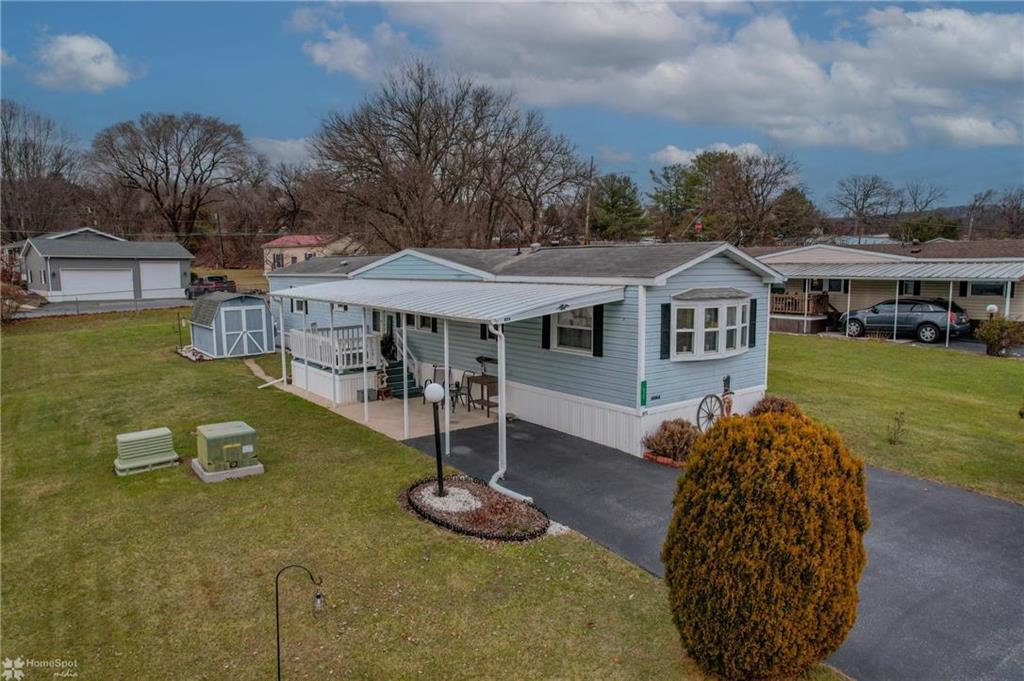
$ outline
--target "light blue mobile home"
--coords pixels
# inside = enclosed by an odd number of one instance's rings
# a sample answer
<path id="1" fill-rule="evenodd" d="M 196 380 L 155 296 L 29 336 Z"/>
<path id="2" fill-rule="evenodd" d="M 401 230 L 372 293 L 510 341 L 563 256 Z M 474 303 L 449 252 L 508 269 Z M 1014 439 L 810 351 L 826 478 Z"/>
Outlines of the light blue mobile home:
<path id="1" fill-rule="evenodd" d="M 769 286 L 784 281 L 779 273 L 725 243 L 683 243 L 679 244 L 513 249 L 409 249 L 384 257 L 314 259 L 270 274 L 272 306 L 288 331 L 332 327 L 331 308 L 335 327 L 352 325 L 405 346 L 420 383 L 430 377 L 447 356 L 455 381 L 465 372 L 481 372 L 480 358 L 503 360 L 494 370 L 504 380 L 504 410 L 519 418 L 639 455 L 642 437 L 668 418 L 684 418 L 697 422 L 699 405 L 708 397 L 731 393 L 735 411 L 745 411 L 765 394 L 767 364 Z"/>

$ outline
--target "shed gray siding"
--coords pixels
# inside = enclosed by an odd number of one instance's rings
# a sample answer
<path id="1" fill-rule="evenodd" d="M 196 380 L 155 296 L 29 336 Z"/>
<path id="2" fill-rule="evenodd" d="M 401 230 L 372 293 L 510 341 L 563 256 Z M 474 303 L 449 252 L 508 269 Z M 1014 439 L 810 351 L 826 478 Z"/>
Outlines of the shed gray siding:
<path id="1" fill-rule="evenodd" d="M 766 361 L 768 321 L 768 295 L 767 286 L 758 275 L 720 254 L 668 279 L 667 286 L 647 288 L 645 368 L 648 391 L 648 408 L 702 397 L 708 394 L 721 394 L 723 376 L 730 375 L 732 390 L 764 386 Z M 672 295 L 691 288 L 721 288 L 725 287 L 740 289 L 749 293 L 752 299 L 757 300 L 755 347 L 742 354 L 726 358 L 679 362 L 660 358 L 661 320 L 661 304 L 672 302 Z"/>
<path id="2" fill-rule="evenodd" d="M 459 269 L 430 261 L 411 254 L 406 254 L 392 261 L 375 266 L 356 277 L 361 278 L 404 279 L 459 280 L 482 280 L 480 276 L 465 272 Z"/>
<path id="3" fill-rule="evenodd" d="M 212 321 L 212 328 L 191 324 L 193 346 L 208 355 L 215 357 L 226 357 L 228 350 L 225 346 L 223 333 L 225 329 L 229 332 L 240 330 L 240 323 L 237 315 L 228 316 L 229 326 L 224 327 L 224 318 L 221 313 L 224 308 L 262 306 L 262 310 L 248 310 L 244 312 L 248 328 L 260 328 L 260 316 L 264 317 L 267 337 L 264 341 L 267 352 L 273 352 L 275 345 L 275 332 L 274 321 L 263 298 L 255 295 L 246 295 L 220 302 Z M 245 356 L 244 348 L 240 343 L 230 356 Z"/>
<path id="4" fill-rule="evenodd" d="M 508 380 L 594 400 L 630 407 L 635 405 L 636 365 L 637 289 L 628 286 L 625 301 L 604 305 L 603 357 L 595 357 L 542 348 L 542 320 L 538 318 L 506 325 L 507 375 Z M 497 358 L 497 340 L 481 340 L 479 325 L 449 321 L 450 365 L 460 370 L 480 370 L 474 357 L 484 355 Z M 437 333 L 408 327 L 409 349 L 419 361 L 431 364 L 443 364 L 443 327 L 439 320 Z"/>

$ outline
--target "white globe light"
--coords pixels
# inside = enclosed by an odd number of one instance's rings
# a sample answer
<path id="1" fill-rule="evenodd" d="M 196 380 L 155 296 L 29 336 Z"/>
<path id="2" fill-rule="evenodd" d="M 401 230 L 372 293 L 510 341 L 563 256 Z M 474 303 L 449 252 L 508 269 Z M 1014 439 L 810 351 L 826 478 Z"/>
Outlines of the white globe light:
<path id="1" fill-rule="evenodd" d="M 443 386 L 439 383 L 431 383 L 424 389 L 424 394 L 427 400 L 432 403 L 438 403 L 444 399 L 445 393 Z"/>
<path id="2" fill-rule="evenodd" d="M 998 312 L 998 306 L 994 304 L 989 304 L 986 308 L 987 313 L 990 314 L 994 314 Z"/>

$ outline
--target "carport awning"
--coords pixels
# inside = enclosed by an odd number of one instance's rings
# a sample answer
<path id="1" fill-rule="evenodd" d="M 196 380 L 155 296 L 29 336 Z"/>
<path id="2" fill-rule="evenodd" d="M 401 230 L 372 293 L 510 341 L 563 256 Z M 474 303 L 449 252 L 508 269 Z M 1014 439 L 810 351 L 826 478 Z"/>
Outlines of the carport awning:
<path id="1" fill-rule="evenodd" d="M 382 309 L 405 313 L 478 323 L 504 324 L 590 306 L 620 301 L 624 299 L 624 287 L 618 286 L 451 281 L 368 279 L 353 279 L 290 288 L 272 292 L 270 296 Z"/>
<path id="2" fill-rule="evenodd" d="M 929 280 L 952 281 L 996 281 L 1000 282 L 1024 280 L 1024 260 L 1000 261 L 979 261 L 919 260 L 912 261 L 881 263 L 773 263 L 773 267 L 789 278 L 822 278 L 868 280 Z"/>

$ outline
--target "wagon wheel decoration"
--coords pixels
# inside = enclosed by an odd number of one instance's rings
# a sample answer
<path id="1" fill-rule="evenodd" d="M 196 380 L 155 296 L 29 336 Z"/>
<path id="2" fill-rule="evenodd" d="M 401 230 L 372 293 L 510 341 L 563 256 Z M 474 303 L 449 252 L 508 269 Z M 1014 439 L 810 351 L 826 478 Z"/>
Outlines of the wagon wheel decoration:
<path id="1" fill-rule="evenodd" d="M 709 394 L 703 398 L 698 408 L 697 415 L 697 423 L 698 429 L 702 432 L 706 432 L 723 413 L 723 401 L 717 394 Z"/>

